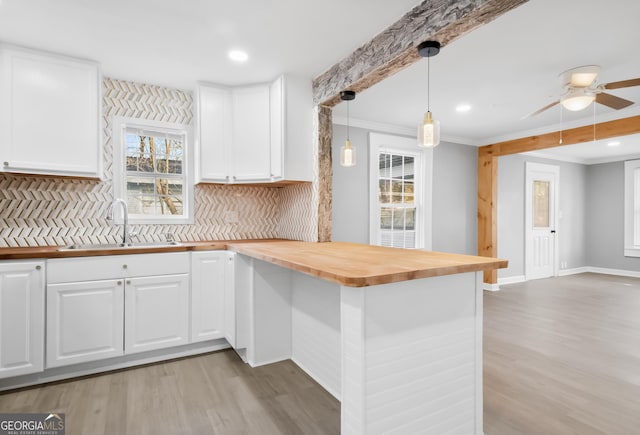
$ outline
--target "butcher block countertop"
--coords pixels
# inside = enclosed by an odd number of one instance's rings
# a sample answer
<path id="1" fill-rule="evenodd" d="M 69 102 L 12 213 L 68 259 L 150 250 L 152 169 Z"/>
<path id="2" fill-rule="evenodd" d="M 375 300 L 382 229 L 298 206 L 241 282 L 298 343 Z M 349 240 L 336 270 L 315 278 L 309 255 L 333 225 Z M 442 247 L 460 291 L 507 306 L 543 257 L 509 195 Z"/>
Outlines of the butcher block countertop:
<path id="1" fill-rule="evenodd" d="M 59 250 L 60 247 L 55 246 L 43 247 L 18 247 L 0 248 L 0 260 L 31 259 L 64 258 L 92 256 L 124 255 L 150 253 L 177 252 L 192 251 L 215 250 L 226 250 L 230 241 L 199 241 L 195 242 L 182 242 L 178 245 L 172 246 L 149 246 L 109 249 L 97 249 Z M 281 239 L 262 239 L 258 240 L 237 240 L 232 242 L 236 245 L 244 243 L 250 243 L 254 244 L 267 243 L 275 241 L 281 241 Z"/>
<path id="2" fill-rule="evenodd" d="M 507 261 L 493 258 L 426 251 L 401 249 L 342 242 L 317 243 L 272 239 L 258 240 L 183 242 L 178 246 L 146 247 L 121 249 L 69 250 L 60 251 L 57 247 L 0 248 L 0 260 L 62 258 L 149 253 L 195 251 L 210 250 L 229 250 L 343 285 L 354 287 L 361 287 L 446 275 L 495 269 L 507 267 Z"/>
<path id="3" fill-rule="evenodd" d="M 422 278 L 503 268 L 507 267 L 508 261 L 491 258 L 426 251 L 401 249 L 342 242 L 315 243 L 295 241 L 274 241 L 270 243 L 247 243 L 239 244 L 229 243 L 229 249 L 235 252 L 282 266 L 346 286 L 360 287 L 390 283 Z"/>

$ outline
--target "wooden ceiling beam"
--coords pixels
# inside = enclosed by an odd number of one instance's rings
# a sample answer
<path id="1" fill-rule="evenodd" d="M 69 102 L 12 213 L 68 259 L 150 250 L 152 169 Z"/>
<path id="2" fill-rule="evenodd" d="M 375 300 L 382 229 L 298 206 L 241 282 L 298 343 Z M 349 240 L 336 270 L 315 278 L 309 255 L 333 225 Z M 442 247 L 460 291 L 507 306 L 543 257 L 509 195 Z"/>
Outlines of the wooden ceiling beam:
<path id="1" fill-rule="evenodd" d="M 560 131 L 534 136 L 526 137 L 485 146 L 479 148 L 479 157 L 486 156 L 501 156 L 539 150 L 573 144 L 592 142 L 594 139 L 594 124 L 562 131 L 562 143 L 560 143 Z M 595 139 L 605 139 L 624 136 L 637 133 L 640 133 L 640 116 L 626 118 L 595 124 Z"/>
<path id="2" fill-rule="evenodd" d="M 474 29 L 489 22 L 508 11 L 529 0 L 425 0 L 389 27 L 313 80 L 313 98 L 315 104 L 332 107 L 340 102 L 340 91 L 349 89 L 359 93 L 421 59 L 416 48 L 424 40 L 436 40 L 444 46 Z"/>

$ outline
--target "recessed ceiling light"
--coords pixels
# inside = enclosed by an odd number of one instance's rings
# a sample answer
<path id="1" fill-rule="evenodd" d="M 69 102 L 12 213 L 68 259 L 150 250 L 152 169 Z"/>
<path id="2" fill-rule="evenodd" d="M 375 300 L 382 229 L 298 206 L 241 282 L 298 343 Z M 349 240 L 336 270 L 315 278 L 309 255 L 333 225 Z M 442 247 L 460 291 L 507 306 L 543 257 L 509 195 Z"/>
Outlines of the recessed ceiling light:
<path id="1" fill-rule="evenodd" d="M 248 55 L 245 51 L 239 50 L 232 50 L 228 52 L 228 57 L 232 60 L 236 62 L 244 62 L 248 60 Z"/>
<path id="2" fill-rule="evenodd" d="M 607 146 L 611 147 L 615 147 L 620 145 L 622 143 L 619 141 L 612 141 L 607 143 Z"/>
<path id="3" fill-rule="evenodd" d="M 463 113 L 467 112 L 471 110 L 471 105 L 464 103 L 463 104 L 459 104 L 456 108 L 456 111 L 459 113 Z"/>

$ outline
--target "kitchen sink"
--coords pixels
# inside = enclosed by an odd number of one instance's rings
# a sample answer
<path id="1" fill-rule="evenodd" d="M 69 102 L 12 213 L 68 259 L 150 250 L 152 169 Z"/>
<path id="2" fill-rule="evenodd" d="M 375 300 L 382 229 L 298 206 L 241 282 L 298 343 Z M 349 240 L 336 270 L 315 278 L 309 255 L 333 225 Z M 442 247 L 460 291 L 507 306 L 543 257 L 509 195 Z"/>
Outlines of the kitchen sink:
<path id="1" fill-rule="evenodd" d="M 182 243 L 175 241 L 160 241 L 156 242 L 141 242 L 125 244 L 121 243 L 101 244 L 74 244 L 58 248 L 59 251 L 67 251 L 74 250 L 72 251 L 85 250 L 103 250 L 126 249 L 157 247 L 161 248 L 164 247 L 180 246 Z"/>

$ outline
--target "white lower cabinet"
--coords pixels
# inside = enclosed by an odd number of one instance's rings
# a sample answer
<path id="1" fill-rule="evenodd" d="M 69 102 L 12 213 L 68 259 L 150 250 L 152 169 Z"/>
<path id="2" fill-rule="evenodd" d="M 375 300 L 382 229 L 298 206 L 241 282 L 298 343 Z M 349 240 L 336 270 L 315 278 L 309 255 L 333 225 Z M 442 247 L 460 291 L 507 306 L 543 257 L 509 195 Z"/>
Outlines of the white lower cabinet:
<path id="1" fill-rule="evenodd" d="M 227 251 L 204 251 L 192 253 L 191 262 L 192 290 L 191 321 L 191 340 L 195 342 L 221 338 L 225 338 L 233 345 L 235 333 L 235 318 L 233 296 L 234 277 L 233 272 L 235 254 Z"/>
<path id="2" fill-rule="evenodd" d="M 56 367 L 123 355 L 123 317 L 124 289 L 123 280 L 107 280 L 52 284 L 47 285 L 47 367 Z"/>
<path id="3" fill-rule="evenodd" d="M 47 326 L 46 330 L 47 350 L 46 364 L 47 368 L 92 361 L 134 353 L 186 344 L 189 340 L 189 253 L 161 253 L 98 257 L 86 257 L 48 260 L 47 287 Z"/>
<path id="4" fill-rule="evenodd" d="M 44 285 L 44 261 L 7 261 L 0 263 L 0 378 L 29 374 L 43 371 L 44 355 L 44 302 L 45 298 Z"/>
<path id="5" fill-rule="evenodd" d="M 133 278 L 126 281 L 125 290 L 125 344 L 124 349 L 126 354 L 176 346 L 189 343 L 189 278 L 187 274 Z"/>

